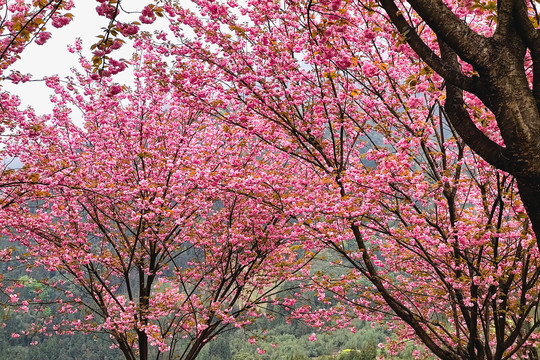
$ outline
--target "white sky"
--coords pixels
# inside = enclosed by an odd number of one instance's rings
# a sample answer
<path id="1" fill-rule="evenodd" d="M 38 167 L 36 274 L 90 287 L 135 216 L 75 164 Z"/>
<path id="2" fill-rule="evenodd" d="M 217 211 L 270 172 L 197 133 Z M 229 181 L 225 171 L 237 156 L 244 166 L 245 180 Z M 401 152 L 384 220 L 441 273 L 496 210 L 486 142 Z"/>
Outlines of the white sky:
<path id="1" fill-rule="evenodd" d="M 10 70 L 17 70 L 24 74 L 31 73 L 33 79 L 39 79 L 56 74 L 63 78 L 71 75 L 71 68 L 77 67 L 78 63 L 77 55 L 68 52 L 67 45 L 73 44 L 77 38 L 81 38 L 83 42 L 83 49 L 90 55 L 90 46 L 97 42 L 97 36 L 103 33 L 102 27 L 107 26 L 109 20 L 104 17 L 97 15 L 95 9 L 98 3 L 92 0 L 76 1 L 76 7 L 69 11 L 75 16 L 70 24 L 58 29 L 49 24 L 46 29 L 52 33 L 52 37 L 42 46 L 32 43 L 22 52 L 21 57 L 4 75 L 9 75 Z M 2 87 L 9 92 L 19 95 L 23 107 L 31 106 L 39 113 L 49 112 L 52 108 L 49 98 L 52 93 L 43 82 L 32 81 L 15 85 L 8 80 L 2 81 Z M 126 11 L 135 12 L 139 11 L 149 2 L 142 0 L 128 0 L 121 3 Z M 131 46 L 126 44 L 114 55 L 126 58 L 131 57 Z M 119 20 L 126 20 L 128 15 L 130 21 L 137 21 L 139 14 L 135 13 L 129 15 L 121 14 Z M 131 72 L 127 69 L 124 76 L 130 76 Z"/>

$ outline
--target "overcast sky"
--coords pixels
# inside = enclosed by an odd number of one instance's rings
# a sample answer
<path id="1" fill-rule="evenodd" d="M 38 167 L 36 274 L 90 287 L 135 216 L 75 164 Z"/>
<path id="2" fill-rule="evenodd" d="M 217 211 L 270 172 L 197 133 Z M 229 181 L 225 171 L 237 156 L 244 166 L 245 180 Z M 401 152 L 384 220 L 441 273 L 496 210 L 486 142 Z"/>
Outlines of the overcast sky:
<path id="1" fill-rule="evenodd" d="M 97 36 L 103 33 L 102 28 L 108 25 L 108 19 L 97 15 L 95 8 L 98 3 L 92 0 L 76 1 L 76 7 L 70 11 L 74 16 L 73 21 L 65 27 L 58 29 L 54 28 L 49 24 L 46 29 L 52 33 L 52 37 L 42 46 L 32 43 L 27 47 L 21 55 L 21 59 L 10 69 L 19 71 L 23 74 L 30 73 L 33 79 L 38 79 L 56 74 L 63 78 L 72 74 L 70 69 L 77 66 L 77 55 L 67 52 L 67 45 L 75 43 L 76 38 L 82 38 L 85 51 L 90 54 L 89 47 L 97 41 Z M 42 82 L 28 82 L 15 85 L 8 81 L 4 81 L 2 85 L 5 90 L 19 95 L 24 106 L 30 105 L 39 113 L 49 112 L 52 108 L 49 98 L 52 93 Z M 128 11 L 139 11 L 149 2 L 142 0 L 131 0 L 122 2 L 124 9 Z M 122 50 L 127 52 L 118 57 L 130 58 L 131 54 L 131 46 L 124 46 Z M 137 19 L 140 14 L 122 15 L 120 19 L 125 20 L 128 15 L 132 22 Z M 126 70 L 125 76 L 129 76 L 130 72 Z M 10 73 L 8 69 L 6 75 Z"/>

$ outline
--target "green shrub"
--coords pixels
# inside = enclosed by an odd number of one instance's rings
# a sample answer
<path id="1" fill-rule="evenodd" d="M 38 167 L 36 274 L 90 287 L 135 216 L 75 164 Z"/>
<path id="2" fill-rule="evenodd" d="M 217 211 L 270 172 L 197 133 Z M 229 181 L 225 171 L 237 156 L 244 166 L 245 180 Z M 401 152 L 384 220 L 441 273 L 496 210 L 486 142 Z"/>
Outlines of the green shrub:
<path id="1" fill-rule="evenodd" d="M 340 353 L 337 358 L 337 360 L 363 360 L 361 356 L 361 352 L 356 350 L 347 349 L 340 352 Z"/>

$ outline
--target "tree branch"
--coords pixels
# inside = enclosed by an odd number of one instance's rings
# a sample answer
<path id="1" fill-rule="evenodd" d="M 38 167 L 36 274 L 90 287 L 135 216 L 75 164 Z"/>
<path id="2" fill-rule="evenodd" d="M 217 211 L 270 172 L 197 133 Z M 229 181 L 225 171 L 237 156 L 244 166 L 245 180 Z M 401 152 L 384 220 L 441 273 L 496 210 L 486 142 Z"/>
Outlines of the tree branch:
<path id="1" fill-rule="evenodd" d="M 406 40 L 409 45 L 420 57 L 424 62 L 447 81 L 459 87 L 471 92 L 475 92 L 476 85 L 474 80 L 451 68 L 420 38 L 414 27 L 412 27 L 402 14 L 402 13 L 396 5 L 393 0 L 379 0 L 380 3 L 387 13 L 391 21 L 396 27 L 400 33 Z"/>
<path id="2" fill-rule="evenodd" d="M 514 6 L 514 23 L 519 35 L 524 41 L 530 51 L 530 55 L 533 63 L 533 95 L 539 108 L 540 108 L 540 32 L 535 27 L 530 20 L 526 3 L 521 0 L 516 0 Z"/>
<path id="3" fill-rule="evenodd" d="M 418 14 L 435 33 L 438 38 L 442 40 L 452 48 L 459 57 L 479 69 L 489 69 L 492 64 L 492 59 L 495 49 L 490 39 L 476 33 L 464 22 L 460 19 L 440 0 L 408 0 L 413 8 Z M 443 54 L 441 58 L 445 58 Z"/>
<path id="4" fill-rule="evenodd" d="M 446 83 L 446 99 L 444 109 L 449 121 L 459 135 L 470 148 L 490 164 L 504 171 L 509 172 L 511 167 L 511 157 L 506 148 L 499 145 L 490 139 L 475 125 L 466 109 L 464 107 L 463 90 L 450 83 Z M 456 53 L 443 41 L 439 40 L 439 44 L 441 53 L 448 63 L 453 65 L 453 67 L 459 67 Z"/>

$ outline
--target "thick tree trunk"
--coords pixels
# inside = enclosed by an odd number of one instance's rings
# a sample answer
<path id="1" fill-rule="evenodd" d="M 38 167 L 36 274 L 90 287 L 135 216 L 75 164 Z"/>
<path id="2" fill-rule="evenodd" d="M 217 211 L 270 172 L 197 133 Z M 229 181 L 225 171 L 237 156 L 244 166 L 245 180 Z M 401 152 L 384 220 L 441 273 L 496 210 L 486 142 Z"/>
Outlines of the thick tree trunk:
<path id="1" fill-rule="evenodd" d="M 148 338 L 147 334 L 143 331 L 137 331 L 138 338 L 139 352 L 140 356 L 139 357 L 140 360 L 148 360 Z"/>
<path id="2" fill-rule="evenodd" d="M 528 214 L 532 228 L 536 236 L 538 246 L 540 247 L 540 113 L 537 103 L 524 72 L 522 59 L 507 53 L 499 62 L 488 76 L 488 87 L 491 91 L 488 97 L 482 100 L 489 104 L 496 117 L 498 126 L 505 143 L 507 165 L 499 168 L 508 172 L 516 178 L 518 186 L 519 193 Z"/>

